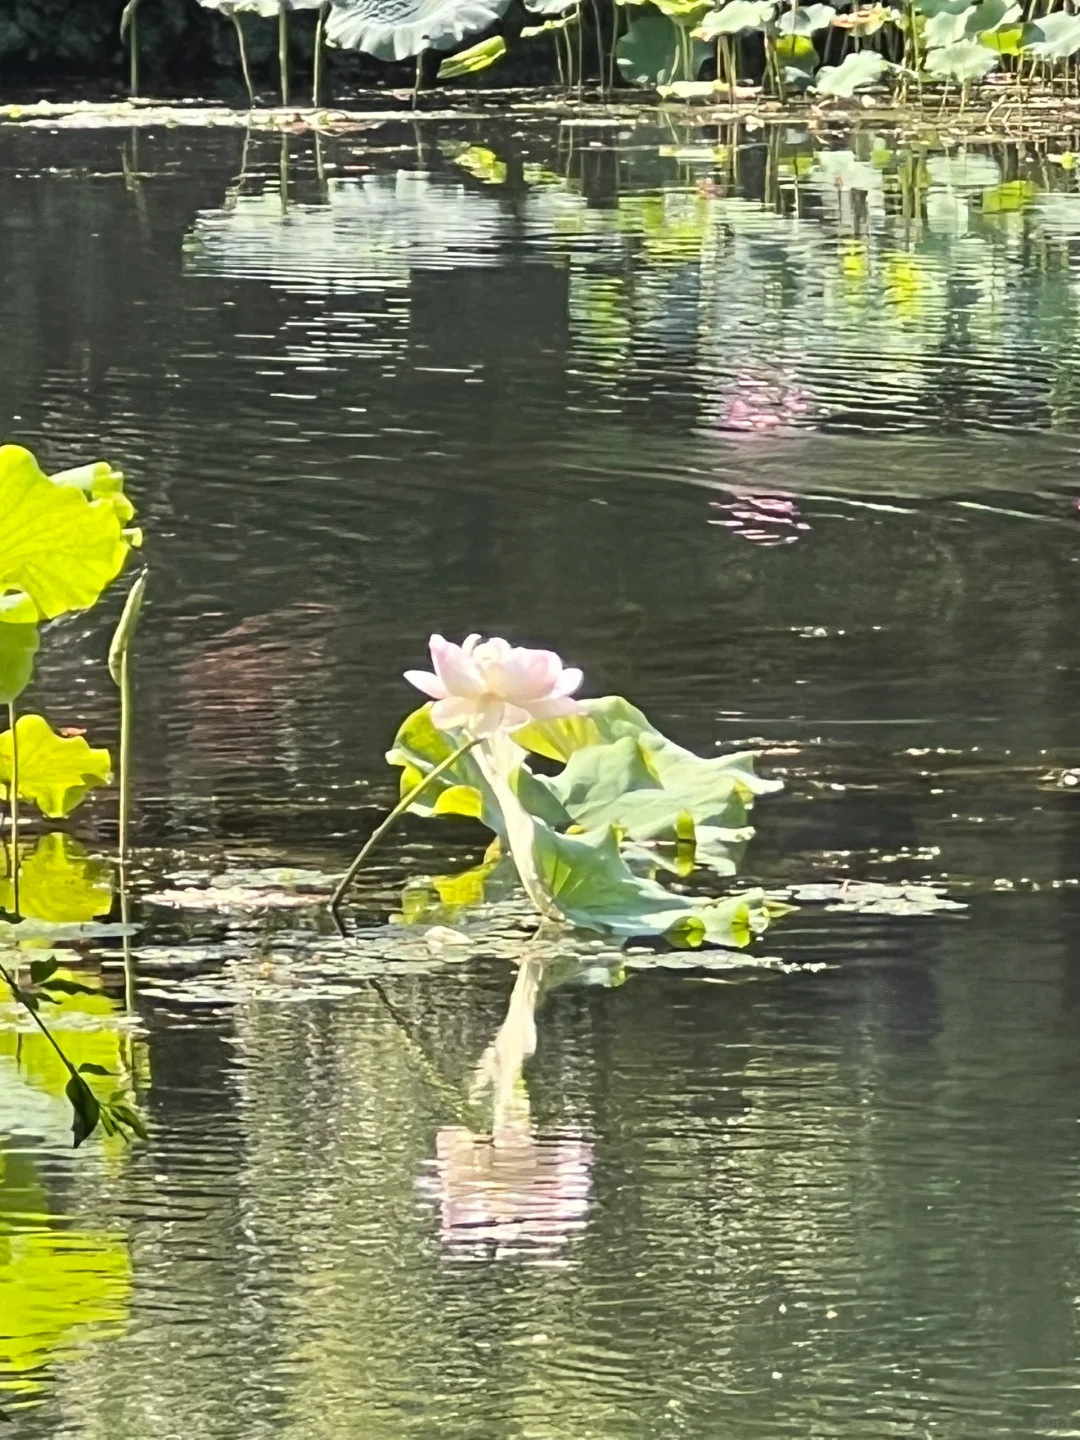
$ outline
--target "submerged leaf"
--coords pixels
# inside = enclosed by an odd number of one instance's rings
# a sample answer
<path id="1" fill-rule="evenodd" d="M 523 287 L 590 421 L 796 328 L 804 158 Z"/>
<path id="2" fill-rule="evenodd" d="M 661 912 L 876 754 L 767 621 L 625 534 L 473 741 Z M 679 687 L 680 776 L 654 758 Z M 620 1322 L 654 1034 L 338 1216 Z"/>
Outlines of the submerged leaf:
<path id="1" fill-rule="evenodd" d="M 3 446 L 0 455 L 0 596 L 14 590 L 29 596 L 39 617 L 54 618 L 66 612 L 90 607 L 121 570 L 130 548 L 111 498 L 89 499 L 79 486 L 49 481 L 28 451 L 16 446 Z"/>
<path id="2" fill-rule="evenodd" d="M 92 749 L 82 737 L 63 738 L 57 735 L 41 715 L 25 714 L 17 720 L 15 734 L 18 746 L 18 788 L 20 797 L 33 802 L 47 817 L 56 818 L 67 816 L 80 804 L 89 789 L 112 781 L 110 753 L 103 749 Z M 13 767 L 13 737 L 10 729 L 0 734 L 0 794 L 6 796 L 11 786 Z"/>
<path id="3" fill-rule="evenodd" d="M 472 35 L 486 29 L 504 15 L 511 0 L 335 0 L 326 27 L 327 42 L 344 48 L 357 49 L 383 60 L 399 60 L 409 58 L 429 49 L 448 50 Z"/>

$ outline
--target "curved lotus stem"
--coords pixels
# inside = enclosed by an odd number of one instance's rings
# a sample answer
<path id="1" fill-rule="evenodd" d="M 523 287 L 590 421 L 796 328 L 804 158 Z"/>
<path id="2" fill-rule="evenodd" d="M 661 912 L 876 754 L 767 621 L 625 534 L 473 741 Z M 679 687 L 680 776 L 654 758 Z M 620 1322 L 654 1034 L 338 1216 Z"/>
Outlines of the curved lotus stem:
<path id="1" fill-rule="evenodd" d="M 120 33 L 121 39 L 127 38 L 129 49 L 129 92 L 133 98 L 139 95 L 139 54 L 137 20 L 137 11 L 140 0 L 127 0 L 120 21 Z"/>
<path id="2" fill-rule="evenodd" d="M 12 869 L 13 899 L 15 914 L 19 914 L 19 868 L 20 858 L 19 845 L 20 841 L 19 812 L 19 756 L 17 726 L 17 714 L 14 700 L 8 704 L 8 714 L 12 740 L 12 768 L 10 790 L 11 829 L 12 839 Z"/>
<path id="3" fill-rule="evenodd" d="M 255 97 L 249 67 L 243 30 L 240 18 L 235 10 L 230 10 L 229 16 L 235 28 L 242 72 L 249 100 L 249 108 L 254 109 L 255 105 Z"/>
<path id="4" fill-rule="evenodd" d="M 365 860 L 382 837 L 430 784 L 440 776 L 479 742 L 469 739 L 425 775 L 418 785 L 404 795 L 372 833 L 359 852 L 333 893 L 330 903 L 330 909 L 339 932 L 344 937 L 346 932 L 340 914 L 341 907 L 347 892 Z"/>

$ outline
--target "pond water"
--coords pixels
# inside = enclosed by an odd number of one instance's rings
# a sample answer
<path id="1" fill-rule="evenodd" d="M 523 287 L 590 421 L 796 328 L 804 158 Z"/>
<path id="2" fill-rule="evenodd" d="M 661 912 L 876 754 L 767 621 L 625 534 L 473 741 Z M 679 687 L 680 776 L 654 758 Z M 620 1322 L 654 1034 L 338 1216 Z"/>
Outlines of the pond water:
<path id="1" fill-rule="evenodd" d="M 71 1150 L 59 1078 L 32 1037 L 0 1028 L 0 1401 L 17 1436 L 130 1440 L 374 1437 L 949 1437 L 1080 1436 L 1080 1048 L 1080 770 L 1080 385 L 1080 197 L 1069 149 L 906 147 L 868 131 L 829 144 L 797 128 L 720 135 L 646 117 L 616 125 L 377 125 L 334 137 L 0 129 L 0 433 L 35 450 L 50 469 L 105 454 L 125 470 L 147 532 L 152 594 L 138 645 L 139 812 L 133 984 L 112 949 L 88 953 L 83 971 L 102 985 L 62 1015 L 73 1052 L 124 1072 L 151 1120 L 148 1145 Z M 434 629 L 548 643 L 586 670 L 588 693 L 627 692 L 668 733 L 704 754 L 753 744 L 787 788 L 760 801 L 739 878 L 802 897 L 756 948 L 775 963 L 714 970 L 681 956 L 537 963 L 511 923 L 466 953 L 385 922 L 434 875 L 477 863 L 485 841 L 469 824 L 410 825 L 367 871 L 356 897 L 362 938 L 337 942 L 315 902 L 395 792 L 383 754 L 411 700 L 401 677 Z M 116 736 L 98 618 L 54 627 L 36 693 L 55 722 Z M 112 814 L 101 801 L 56 846 L 107 908 Z M 485 1144 L 484 1095 L 508 1117 L 514 1144 Z"/>

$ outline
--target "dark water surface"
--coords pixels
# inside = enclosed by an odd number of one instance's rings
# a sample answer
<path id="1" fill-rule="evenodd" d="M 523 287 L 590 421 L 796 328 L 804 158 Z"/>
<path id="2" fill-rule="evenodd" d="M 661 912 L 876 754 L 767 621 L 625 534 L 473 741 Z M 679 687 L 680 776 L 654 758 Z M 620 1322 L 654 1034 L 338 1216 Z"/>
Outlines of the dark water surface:
<path id="1" fill-rule="evenodd" d="M 16 1436 L 134 1440 L 438 1436 L 528 1439 L 1080 1436 L 1080 1044 L 1078 712 L 1080 708 L 1080 193 L 1067 151 L 903 149 L 869 132 L 830 152 L 799 130 L 720 137 L 653 122 L 618 127 L 376 128 L 320 142 L 223 132 L 0 132 L 0 435 L 32 447 L 50 469 L 105 454 L 125 470 L 147 532 L 153 591 L 139 643 L 139 977 L 128 1016 L 115 954 L 88 958 L 104 988 L 64 1013 L 76 1055 L 123 1071 L 153 1123 L 148 1146 L 69 1149 L 61 1083 L 35 1038 L 0 1028 L 0 1396 Z M 868 908 L 805 903 L 758 946 L 785 966 L 723 973 L 656 967 L 552 977 L 503 941 L 460 961 L 420 939 L 339 946 L 281 866 L 333 873 L 394 791 L 381 756 L 411 700 L 400 677 L 435 628 L 549 643 L 585 669 L 589 693 L 628 692 L 665 731 L 702 752 L 755 742 L 788 789 L 759 803 L 742 875 L 775 887 L 853 880 L 887 885 Z M 48 636 L 35 697 L 53 718 L 112 741 L 117 717 L 96 613 Z M 479 832 L 416 826 L 374 866 L 360 897 L 369 924 L 400 908 L 403 881 L 480 858 Z M 472 1077 L 502 1118 L 516 1142 L 494 1152 L 467 1100 Z M 73 826 L 90 850 L 112 843 L 111 810 L 99 802 Z M 221 907 L 178 896 L 216 872 Z M 252 907 L 259 883 L 287 893 Z"/>

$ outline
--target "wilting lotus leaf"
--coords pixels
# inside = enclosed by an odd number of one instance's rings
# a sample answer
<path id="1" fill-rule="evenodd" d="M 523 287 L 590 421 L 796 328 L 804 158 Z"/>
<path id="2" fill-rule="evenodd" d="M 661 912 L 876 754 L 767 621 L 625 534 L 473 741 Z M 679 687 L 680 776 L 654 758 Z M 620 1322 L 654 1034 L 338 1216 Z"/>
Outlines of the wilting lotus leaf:
<path id="1" fill-rule="evenodd" d="M 1041 16 L 1037 21 L 1024 27 L 1022 45 L 1024 51 L 1040 58 L 1052 60 L 1060 60 L 1068 58 L 1080 51 L 1080 16 L 1062 11 Z"/>
<path id="2" fill-rule="evenodd" d="M 703 41 L 712 41 L 721 35 L 735 35 L 744 31 L 761 29 L 771 20 L 776 6 L 769 0 L 730 0 L 722 8 L 709 13 L 695 31 L 695 35 Z"/>
<path id="3" fill-rule="evenodd" d="M 691 40 L 690 76 L 684 73 L 679 24 L 664 14 L 647 13 L 634 20 L 616 46 L 616 57 L 622 77 L 634 85 L 648 86 L 667 85 L 679 74 L 683 79 L 692 79 L 712 52 L 698 40 Z"/>
<path id="4" fill-rule="evenodd" d="M 1000 64 L 1000 53 L 973 40 L 965 39 L 940 49 L 929 51 L 926 60 L 926 72 L 932 76 L 944 79 L 952 79 L 962 84 L 982 78 Z"/>
<path id="5" fill-rule="evenodd" d="M 66 612 L 91 607 L 122 567 L 130 548 L 117 513 L 114 496 L 90 500 L 79 486 L 53 482 L 42 473 L 30 452 L 16 446 L 3 446 L 0 455 L 0 596 L 20 591 L 30 598 L 39 617 L 53 618 Z"/>
<path id="6" fill-rule="evenodd" d="M 91 748 L 82 737 L 63 738 L 54 733 L 46 720 L 38 714 L 25 714 L 17 719 L 15 736 L 18 744 L 18 788 L 20 797 L 34 803 L 47 817 L 60 818 L 67 816 L 80 804 L 89 789 L 109 782 L 112 777 L 110 756 L 107 750 Z M 0 795 L 7 797 L 12 780 L 13 737 L 10 729 L 0 733 Z"/>
<path id="7" fill-rule="evenodd" d="M 808 37 L 820 30 L 830 26 L 837 12 L 832 5 L 817 3 L 806 6 L 801 5 L 782 12 L 777 20 L 777 30 L 780 35 Z"/>
<path id="8" fill-rule="evenodd" d="M 41 837 L 33 851 L 21 860 L 18 878 L 18 911 L 26 919 L 68 924 L 90 921 L 109 912 L 113 898 L 112 871 L 108 863 L 92 857 L 71 837 L 61 833 L 52 833 Z M 11 874 L 10 851 L 0 850 L 0 910 L 15 912 L 15 884 Z"/>
<path id="9" fill-rule="evenodd" d="M 34 658 L 39 646 L 38 627 L 34 624 L 0 623 L 0 705 L 8 705 L 18 698 L 32 678 Z"/>
<path id="10" fill-rule="evenodd" d="M 871 50 L 862 50 L 847 55 L 839 66 L 823 66 L 817 73 L 814 84 L 817 92 L 822 95 L 849 98 L 860 88 L 877 83 L 890 66 L 879 52 Z"/>
<path id="11" fill-rule="evenodd" d="M 451 79 L 485 70 L 502 58 L 508 52 L 505 40 L 500 36 L 495 36 L 457 53 L 442 62 L 439 69 L 439 80 Z"/>
<path id="12" fill-rule="evenodd" d="M 504 15 L 511 0 L 335 0 L 327 23 L 326 34 L 329 42 L 344 48 L 358 49 L 385 61 L 406 59 L 428 49 L 449 50 L 468 37 L 485 29 Z"/>
<path id="13" fill-rule="evenodd" d="M 704 943 L 741 947 L 766 928 L 770 913 L 761 890 L 724 900 L 695 900 L 669 892 L 655 882 L 633 874 L 621 855 L 615 830 L 600 830 L 581 835 L 561 835 L 539 822 L 535 828 L 534 850 L 539 873 L 560 912 L 572 925 L 626 939 L 660 935 L 689 948 Z"/>

